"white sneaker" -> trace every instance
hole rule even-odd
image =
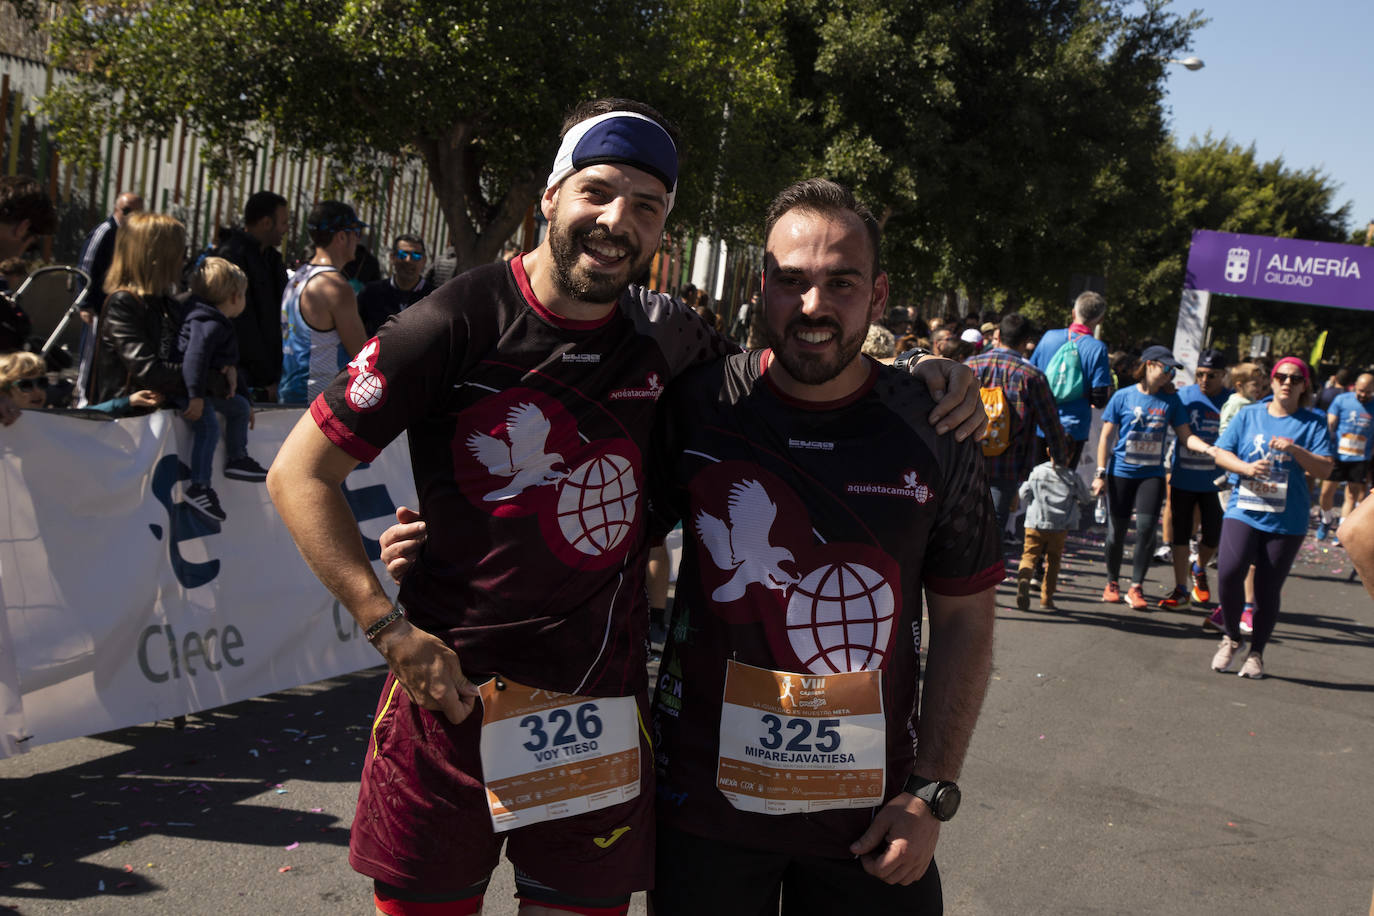
[[[1219,672],[1226,672],[1230,667],[1234,654],[1240,647],[1240,641],[1223,634],[1216,652],[1211,663],[1212,670]]]
[[[1260,679],[1264,677],[1262,659],[1258,653],[1251,652],[1247,657],[1238,675],[1243,678]]]

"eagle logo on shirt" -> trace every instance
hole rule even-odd
[[[557,399],[532,387],[511,387],[481,399],[458,414],[451,442],[454,478],[469,503],[485,515],[509,521],[533,517],[550,552],[562,563],[576,569],[602,569],[622,561],[641,527],[641,457],[633,441],[620,435],[593,439],[580,430],[578,419]]]
[[[727,461],[712,465],[695,476],[690,486],[696,510],[690,527],[702,549],[695,555],[696,570],[713,613],[735,624],[761,622],[776,662],[791,670],[821,674],[882,668],[895,638],[901,606],[900,574],[893,559],[872,545],[826,540],[815,530],[806,507],[786,483],[756,465]]]
[[[506,484],[482,496],[485,501],[492,502],[507,500],[519,495],[530,487],[554,485],[569,476],[562,455],[548,450],[548,442],[552,429],[551,424],[537,406],[531,403],[522,403],[512,407],[506,417],[506,439],[474,431],[467,437],[466,444],[472,455],[494,476],[506,479]]]
[[[799,581],[799,577],[785,570],[782,564],[795,565],[795,558],[790,550],[770,543],[770,532],[777,515],[777,507],[759,480],[737,482],[731,489],[728,501],[728,523],[702,510],[695,517],[696,530],[716,566],[723,570],[735,570],[732,578],[712,592],[712,601],[729,602],[742,598],[749,584],[760,584],[767,588],[783,590]]]

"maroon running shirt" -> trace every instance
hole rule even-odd
[[[497,673],[530,686],[595,696],[627,695],[645,687],[644,462],[658,399],[668,381],[694,364],[719,357],[731,347],[692,312],[668,297],[632,285],[604,321],[564,320],[538,303],[519,258],[467,272],[388,321],[311,407],[311,415],[330,440],[359,461],[370,461],[402,431],[407,431],[417,492],[429,534],[419,561],[401,585],[400,600],[413,624],[449,640],[470,678]]]
[[[654,705],[660,823],[731,843],[801,855],[843,857],[873,819],[872,806],[777,815],[737,809],[716,785],[727,661],[814,679],[847,671],[881,670],[882,723],[885,717],[886,780],[873,788],[885,800],[896,795],[912,767],[917,729],[923,587],[941,595],[964,596],[993,587],[1005,575],[981,452],[976,442],[936,435],[926,420],[935,403],[921,380],[874,362],[867,384],[843,401],[819,404],[789,399],[763,375],[770,351],[738,354],[676,380],[663,404],[654,454],[651,514],[659,531],[681,518],[685,543],[671,625]],[[817,731],[794,748],[834,750]],[[785,691],[805,707],[806,697],[791,690],[809,682],[794,676]]]

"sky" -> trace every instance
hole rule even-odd
[[[1170,64],[1166,86],[1170,127],[1182,144],[1211,130],[1213,137],[1227,136],[1245,146],[1254,144],[1259,162],[1282,158],[1289,169],[1319,168],[1337,187],[1335,206],[1352,201],[1349,224],[1352,229],[1374,221],[1374,0],[1174,0],[1170,10],[1181,15],[1196,8],[1212,21],[1194,33],[1192,50],[1179,56],[1197,56],[1206,63],[1198,72]]]

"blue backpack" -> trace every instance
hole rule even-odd
[[[1058,404],[1083,398],[1086,392],[1082,361],[1073,334],[1069,332],[1065,343],[1054,353],[1046,367],[1045,372],[1051,392]]]

